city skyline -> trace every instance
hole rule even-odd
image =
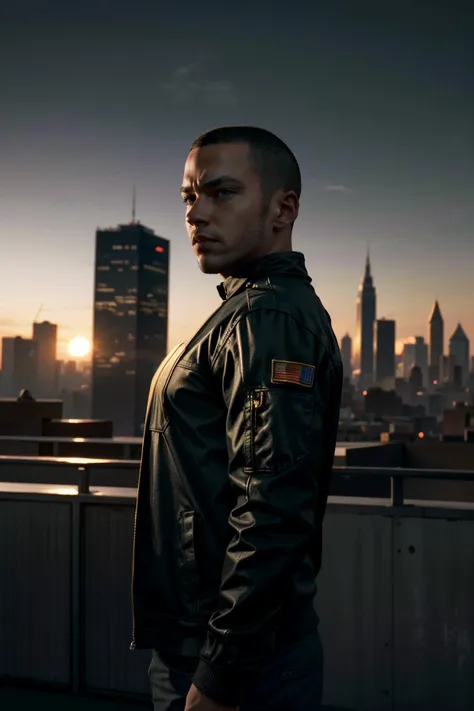
[[[58,360],[72,360],[76,359],[80,362],[91,362],[93,349],[93,324],[94,302],[92,298],[91,307],[91,320],[90,333],[86,330],[74,332],[69,336],[57,340],[58,347],[57,354]],[[404,344],[414,344],[417,338],[422,337],[427,344],[431,344],[431,333],[430,326],[433,310],[441,308],[444,316],[444,309],[436,299],[431,305],[428,315],[425,319],[424,332],[417,332],[409,335],[397,336],[395,342],[396,346],[395,350],[396,356],[402,356]],[[346,336],[350,337],[353,349],[357,338],[357,316],[358,302],[361,292],[361,286],[364,282],[364,276],[353,299],[353,310],[355,314],[353,330],[338,330],[333,323],[340,346]],[[455,316],[452,320],[453,327],[446,328],[446,319],[443,318],[444,324],[444,354],[448,353],[450,339],[461,327],[470,343],[474,342],[464,324]],[[91,343],[91,350],[85,357],[73,356],[67,349],[70,342],[79,336],[84,337]],[[0,339],[5,338],[19,337],[31,340],[35,325],[34,321],[27,325],[23,333],[19,332],[8,332],[8,325],[2,327],[0,318]],[[377,308],[376,318],[374,322],[374,329],[378,320],[392,320],[396,322],[397,335],[400,330],[400,323],[395,316],[389,319],[385,314],[380,314]],[[177,345],[178,341],[171,340],[170,334],[174,332],[168,325],[168,352]],[[352,355],[352,364],[356,368],[357,353],[353,350]],[[58,326],[51,317],[46,317],[43,323],[49,323]],[[120,229],[124,225],[117,225],[113,228],[105,228],[105,231]],[[42,306],[41,305],[40,313],[52,311]],[[366,272],[369,256],[366,256],[364,275]],[[188,335],[189,338],[200,324],[198,323],[195,329],[191,330]],[[370,259],[370,272],[373,277],[373,271]],[[208,315],[208,311],[203,316],[203,322]],[[0,348],[0,370],[2,365]],[[377,302],[379,299],[379,290],[377,290]],[[220,281],[220,277],[216,280],[216,286]],[[170,313],[173,307],[170,302]],[[170,273],[172,263],[170,259]],[[158,239],[163,239],[159,234]],[[172,251],[170,244],[170,256]],[[139,220],[137,224],[142,225]],[[133,220],[128,224],[133,224]]]
[[[474,290],[470,287],[474,265],[472,190],[474,186],[474,99],[472,89],[472,42],[462,13],[449,13],[449,8],[375,7],[366,12],[344,2],[293,13],[263,2],[257,7],[243,2],[233,17],[231,32],[214,0],[189,23],[182,22],[183,7],[155,7],[141,0],[131,5],[118,0],[114,5],[113,22],[105,5],[76,7],[73,20],[58,1],[50,0],[47,13],[28,0],[21,7],[11,6],[5,11],[0,59],[10,69],[0,83],[2,147],[0,233],[5,248],[0,263],[0,336],[30,335],[35,313],[44,304],[43,318],[58,324],[59,359],[66,357],[66,345],[75,335],[92,336],[95,231],[130,221],[133,185],[137,185],[137,217],[171,243],[169,348],[188,338],[220,301],[215,288],[220,278],[200,274],[186,236],[183,207],[178,194],[186,155],[193,138],[215,125],[245,123],[267,127],[288,143],[300,162],[303,180],[301,210],[294,231],[294,249],[303,252],[316,290],[330,314],[337,336],[355,335],[355,302],[368,243],[377,290],[377,316],[396,320],[398,344],[414,336],[428,337],[428,318],[436,299],[442,307],[447,340],[460,324],[474,343]],[[268,16],[283,28],[281,35],[268,32]],[[205,53],[196,38],[207,37]]]

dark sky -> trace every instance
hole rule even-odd
[[[474,93],[473,25],[466,2],[355,2],[267,2],[146,2],[142,0],[70,3],[58,0],[2,2],[0,14],[0,335],[27,334],[40,303],[45,303],[43,317],[60,323],[62,342],[78,334],[91,336],[94,241],[95,229],[130,220],[132,185],[137,184],[139,218],[172,242],[170,346],[188,337],[217,303],[216,278],[201,276],[187,242],[178,190],[188,146],[198,134],[219,124],[244,123],[263,126],[286,140],[300,161],[303,177],[302,208],[295,232],[294,247],[304,252],[316,289],[332,314],[337,336],[354,332],[356,294],[369,242],[378,297],[378,315],[396,318],[398,339],[426,334],[426,321],[435,298],[439,298],[449,337],[459,320],[474,340]]]

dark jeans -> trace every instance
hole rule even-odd
[[[244,690],[239,711],[319,711],[321,704],[323,672],[323,651],[319,633],[316,629],[296,644],[279,650],[263,669],[249,687]],[[170,669],[162,662],[157,653],[153,652],[149,671],[154,711],[184,711],[186,697],[192,681],[192,675]]]

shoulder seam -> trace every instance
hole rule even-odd
[[[266,311],[276,311],[285,315],[295,321],[298,326],[305,330],[310,332],[314,337],[319,345],[323,348],[328,357],[333,364],[335,362],[324,343],[320,339],[316,333],[306,325],[301,323],[293,314],[286,310],[279,308],[265,307],[259,310]],[[233,334],[235,330],[242,320],[248,318],[251,314],[255,314],[256,311],[249,310],[239,316],[237,320],[233,325],[229,332],[225,334],[221,343],[213,357],[211,363],[211,369],[213,369],[216,362],[226,344]]]

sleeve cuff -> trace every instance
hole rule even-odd
[[[237,707],[240,702],[241,680],[234,674],[227,670],[219,669],[210,665],[208,662],[201,658],[193,678],[193,684],[204,694],[216,702],[225,706]]]

